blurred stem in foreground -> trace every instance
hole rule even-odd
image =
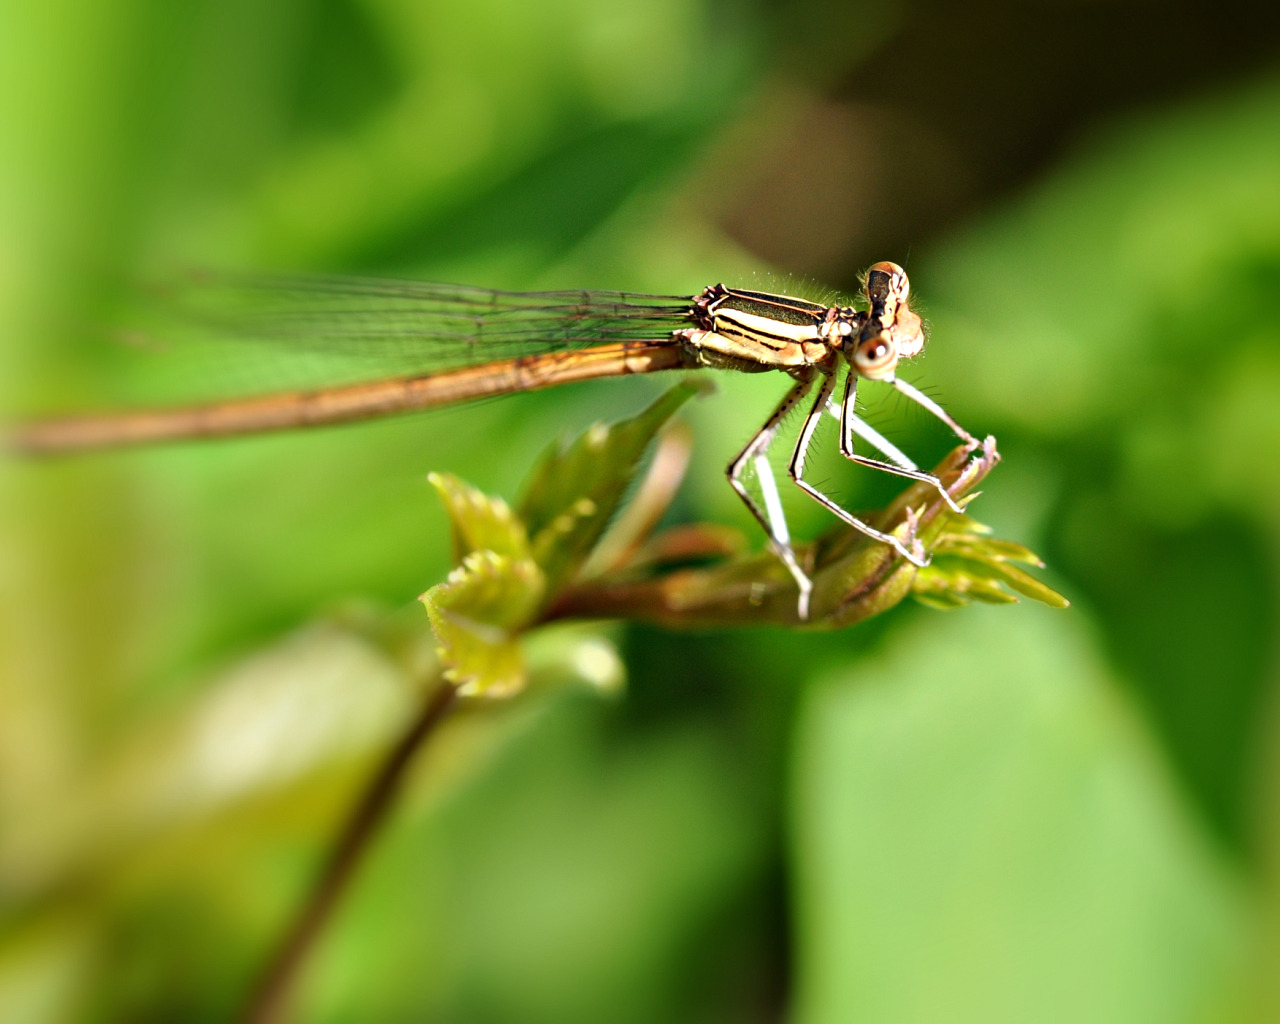
[[[299,970],[315,941],[320,938],[350,880],[391,807],[413,757],[456,703],[457,689],[436,678],[419,713],[385,756],[363,790],[339,833],[305,899],[266,964],[239,1019],[247,1024],[266,1024],[288,1018],[288,1003]]]
[[[996,603],[1016,602],[1019,594],[1062,608],[1066,600],[1017,566],[1043,564],[1023,545],[992,539],[983,525],[951,510],[933,486],[916,482],[868,520],[875,528],[902,536],[913,527],[934,560],[919,570],[886,545],[842,524],[796,553],[814,582],[810,620],[798,620],[796,583],[772,552],[749,553],[739,532],[710,524],[677,527],[655,535],[654,531],[678,488],[689,462],[690,436],[678,423],[658,434],[674,412],[700,388],[681,383],[631,420],[592,427],[566,445],[552,444],[535,466],[522,501],[514,508],[450,475],[431,475],[450,517],[457,566],[446,580],[421,596],[438,643],[441,671],[431,680],[421,712],[387,753],[352,810],[308,895],[269,961],[240,1019],[258,1024],[284,1019],[297,974],[390,808],[412,758],[462,697],[501,698],[517,695],[529,682],[524,640],[542,625],[565,619],[644,619],[678,629],[762,625],[833,629],[854,624],[894,606],[909,594],[930,605],[948,608],[979,600]],[[958,447],[933,471],[962,507],[975,496],[974,489],[999,460],[992,438],[976,454]],[[619,508],[655,435],[659,438],[654,457],[625,510]]]

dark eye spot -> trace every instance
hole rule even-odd
[[[863,359],[868,362],[875,362],[885,358],[888,352],[888,345],[882,340],[877,339],[863,347],[862,354]]]

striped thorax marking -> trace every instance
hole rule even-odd
[[[863,316],[851,308],[827,306],[792,297],[728,288],[719,284],[706,289],[695,302],[693,316],[699,327],[684,333],[685,340],[711,362],[718,362],[716,356],[732,361],[758,364],[762,369],[810,366],[830,362],[847,338],[858,331]]]

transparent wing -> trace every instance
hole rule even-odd
[[[687,323],[693,301],[688,297],[601,291],[515,292],[427,282],[337,277],[309,277],[203,273],[162,289],[148,314],[145,328],[132,334],[142,349],[165,352],[166,377],[183,379],[167,389],[171,394],[240,393],[277,388],[339,384],[395,375],[426,374],[513,357],[633,340],[662,340]]]

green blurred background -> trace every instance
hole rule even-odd
[[[0,9],[0,402],[6,415],[111,404],[147,391],[130,354],[101,331],[132,300],[123,282],[192,266],[378,273],[518,288],[573,286],[690,293],[711,282],[809,281],[853,291],[860,269],[881,258],[905,264],[933,328],[929,352],[912,371],[975,433],[995,432],[1005,457],[975,508],[978,517],[1039,551],[1073,608],[973,608],[947,614],[906,606],[849,632],[684,635],[610,626],[547,640],[546,676],[611,674],[605,640],[615,645],[629,682],[621,699],[550,684],[501,711],[461,716],[433,742],[303,973],[292,1016],[299,1021],[1267,1021],[1280,1019],[1280,775],[1276,632],[1280,555],[1280,7],[1126,0],[856,2],[292,0],[55,0]],[[224,1020],[235,1013],[305,891],[357,789],[417,706],[415,681],[355,624],[384,616],[422,627],[414,597],[448,571],[447,528],[425,474],[445,469],[509,497],[548,438],[639,410],[663,382],[636,380],[573,387],[365,427],[0,468],[0,1020]],[[726,380],[684,414],[698,438],[694,466],[672,515],[750,527],[721,472],[784,386],[769,375]],[[878,421],[899,443],[946,447],[911,411],[887,402]],[[798,534],[830,525],[818,507],[790,501]],[[833,488],[856,505],[855,474],[830,462]]]

